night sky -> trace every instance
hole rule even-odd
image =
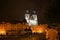
[[[53,14],[58,12],[59,13],[57,10],[59,9],[55,6],[57,6],[57,0],[0,0],[0,5],[1,3],[0,8],[0,20],[5,20],[3,19],[12,20],[19,20],[20,21],[24,19],[24,14],[26,13],[25,10],[28,9],[30,10],[30,13],[33,9],[37,11],[38,19],[39,23],[43,23],[48,22],[48,18],[45,17],[45,13],[49,13],[52,15],[52,13],[54,13]],[[52,8],[50,8],[51,6],[54,11],[52,12],[51,13],[47,10],[49,10],[52,11],[50,9]]]

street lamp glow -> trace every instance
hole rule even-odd
[[[0,30],[0,35],[3,34],[1,35],[6,35],[6,31],[4,30]]]

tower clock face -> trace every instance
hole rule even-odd
[[[29,14],[25,14],[25,19],[28,20],[29,18]]]
[[[29,20],[29,25],[37,25],[37,23],[38,25],[37,20]]]
[[[36,19],[37,21],[37,15],[32,15],[35,21]]]

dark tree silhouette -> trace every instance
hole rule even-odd
[[[22,19],[24,20],[21,22],[27,23],[26,19]]]

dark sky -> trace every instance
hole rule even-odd
[[[37,11],[38,19],[40,22],[46,22],[47,21],[45,17],[44,18],[44,13],[48,11],[46,10],[50,7],[49,6],[55,5],[54,6],[56,5],[56,0],[0,0],[1,7],[0,8],[1,12],[0,10],[0,19],[4,19],[13,20],[20,20],[24,19],[25,10],[28,9],[31,11],[34,9]]]

